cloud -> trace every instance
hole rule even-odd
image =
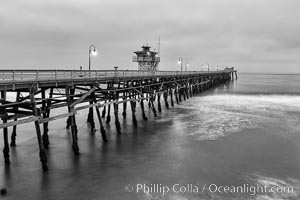
[[[192,69],[196,69],[204,63],[208,62],[212,65],[242,65],[242,70],[249,71],[256,69],[254,65],[261,65],[260,70],[269,71],[271,65],[279,67],[284,62],[288,62],[292,72],[296,72],[299,63],[300,43],[299,35],[300,25],[297,21],[300,17],[300,13],[296,11],[300,4],[297,0],[282,1],[278,0],[251,0],[246,1],[234,0],[204,0],[200,1],[192,0],[181,1],[177,0],[154,0],[150,1],[140,0],[128,0],[124,1],[110,0],[88,0],[84,1],[74,0],[54,0],[50,1],[42,0],[29,0],[25,1],[9,0],[3,0],[0,9],[0,24],[2,28],[0,35],[0,67],[31,68],[35,66],[39,68],[55,68],[63,66],[70,69],[75,68],[81,65],[86,66],[87,60],[87,52],[89,44],[95,44],[100,53],[94,62],[98,69],[110,68],[115,65],[128,69],[136,67],[136,63],[131,63],[132,52],[140,48],[143,43],[148,43],[155,49],[158,37],[162,40],[161,52],[162,58],[161,68],[167,70],[176,69],[178,57],[183,57],[185,61],[190,63]]]

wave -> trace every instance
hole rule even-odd
[[[178,127],[186,130],[186,134],[193,137],[198,140],[214,140],[232,133],[240,132],[245,129],[261,128],[272,125],[276,126],[280,126],[281,130],[285,130],[285,132],[295,132],[300,130],[300,126],[298,125],[300,113],[300,96],[286,95],[218,95],[199,96],[191,99],[185,103],[183,109],[188,109],[188,112],[184,112],[176,118],[181,123],[176,123]]]
[[[236,95],[238,96],[243,95],[248,96],[246,95],[255,96],[287,96],[300,97],[300,94],[298,90],[297,92],[295,88],[295,91],[288,90],[286,91],[254,91],[248,90],[250,91],[226,91],[226,94],[231,95]],[[256,89],[258,88],[253,88]],[[225,95],[225,92],[224,93]]]
[[[272,191],[269,191],[265,193],[259,194],[258,193],[255,197],[256,200],[289,200],[298,199],[300,196],[300,180],[293,178],[288,178],[285,180],[280,179],[276,178],[258,175],[257,174],[249,178],[249,180],[254,183],[253,184],[265,187],[269,190],[272,189]]]

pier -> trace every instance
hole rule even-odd
[[[132,70],[119,70],[116,66],[114,70],[0,70],[0,90],[1,94],[0,115],[2,121],[0,128],[3,129],[3,137],[4,147],[3,152],[5,164],[10,164],[10,148],[15,148],[17,141],[17,126],[26,123],[34,123],[40,158],[43,170],[48,171],[47,160],[47,150],[50,144],[48,133],[48,124],[52,121],[63,118],[66,118],[66,128],[71,129],[72,141],[72,147],[75,157],[80,154],[77,135],[80,134],[77,129],[76,112],[88,108],[87,124],[89,122],[91,131],[95,131],[95,119],[99,121],[101,134],[103,142],[108,142],[104,123],[111,123],[111,115],[114,115],[114,122],[116,129],[116,134],[122,134],[120,123],[120,118],[126,119],[128,109],[132,117],[133,125],[137,127],[137,117],[141,116],[143,120],[148,121],[145,111],[145,105],[151,109],[154,116],[157,116],[162,110],[161,101],[167,110],[183,101],[215,86],[226,83],[237,78],[237,71],[233,68],[227,68],[223,70],[215,71],[154,71]],[[53,111],[62,107],[67,108],[68,112],[57,115]],[[136,113],[136,106],[140,106],[142,114]],[[119,110],[119,104],[123,104],[122,110]],[[11,128],[11,135],[9,135],[9,128]]]

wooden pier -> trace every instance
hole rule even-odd
[[[66,117],[66,129],[71,128],[72,138],[72,147],[73,151],[76,156],[80,154],[78,143],[78,132],[76,118],[76,112],[85,109],[89,109],[87,120],[90,126],[92,132],[95,128],[94,118],[95,112],[100,125],[100,131],[104,143],[108,141],[105,129],[103,124],[111,122],[111,114],[115,115],[114,116],[117,135],[122,132],[119,120],[119,113],[122,113],[122,117],[126,119],[127,111],[127,106],[130,106],[131,113],[134,126],[137,126],[136,111],[137,103],[139,103],[143,120],[148,120],[145,111],[145,100],[155,116],[162,111],[161,101],[162,99],[167,110],[176,104],[208,89],[227,82],[237,77],[237,71],[232,68],[228,68],[221,71],[212,71],[208,72],[196,71],[154,71],[118,70],[93,70],[89,71],[79,70],[0,70],[0,90],[1,94],[0,115],[2,122],[0,126],[3,130],[4,149],[3,150],[5,164],[10,164],[9,154],[10,148],[16,146],[17,125],[28,123],[34,123],[39,147],[39,155],[43,170],[48,170],[47,163],[47,150],[50,144],[48,136],[48,122]],[[62,107],[67,107],[69,111],[63,114],[55,115],[54,110]],[[9,141],[8,127],[12,128],[11,136]],[[119,104],[123,104],[123,110],[119,111]]]

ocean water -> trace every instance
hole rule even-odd
[[[162,199],[171,200],[215,200],[249,199],[264,200],[300,200],[300,75],[240,74],[238,80],[216,88],[193,97],[169,110],[165,109],[162,101],[163,111],[157,118],[149,111],[145,112],[150,120],[144,123],[138,106],[137,112],[138,128],[132,126],[129,108],[126,120],[121,119],[122,135],[117,136],[112,118],[111,124],[106,124],[109,141],[106,145],[102,142],[99,130],[94,133],[89,133],[89,127],[86,123],[87,110],[78,113],[77,120],[79,131],[79,144],[81,155],[75,158],[72,153],[70,131],[65,129],[65,119],[51,122],[49,126],[50,141],[51,145],[48,153],[50,170],[46,173],[41,171],[38,155],[38,149],[33,124],[21,125],[18,129],[17,147],[11,149],[11,165],[6,167],[3,163],[3,156],[0,157],[0,187],[7,188],[7,195],[2,199],[129,199],[158,200]],[[259,191],[258,186],[266,188],[267,191]],[[55,112],[66,112],[61,109]],[[98,130],[99,125],[95,119]]]

